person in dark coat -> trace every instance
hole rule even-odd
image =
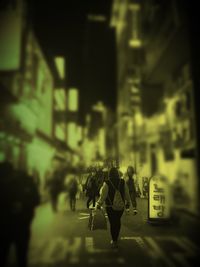
[[[132,166],[128,166],[127,171],[127,176],[126,183],[128,187],[131,200],[134,212],[134,214],[137,214],[137,207],[136,194],[136,190],[134,178],[135,172],[134,168]],[[127,210],[129,210],[128,204],[127,206]]]
[[[118,239],[121,227],[121,218],[124,211],[125,204],[126,202],[129,206],[130,204],[130,198],[127,185],[126,184],[124,180],[120,178],[120,174],[116,167],[112,167],[109,172],[109,179],[105,181],[100,191],[100,196],[98,200],[97,201],[95,209],[100,208],[104,202],[105,200],[106,210],[110,225],[110,233],[112,238],[111,243],[111,244],[113,248],[117,248],[118,246]],[[113,204],[115,194],[116,190],[119,190],[122,198],[124,201],[124,207],[120,210],[114,210],[112,206]]]
[[[38,206],[40,202],[40,198],[37,186],[36,185],[32,176],[30,176],[23,170],[14,171],[12,168],[11,170],[0,174],[6,177],[2,179],[7,178],[7,182],[1,187],[1,191],[5,190],[1,196],[1,205],[5,202],[6,208],[3,215],[4,219],[5,220],[1,221],[1,256],[1,266],[5,266],[11,245],[14,243],[16,249],[17,259],[17,263],[19,267],[27,267],[28,250],[31,232],[30,233],[31,225],[32,221],[34,217],[34,213],[36,206]],[[4,233],[2,232],[4,227],[5,230]]]
[[[57,212],[58,198],[60,193],[64,190],[64,186],[65,170],[59,167],[55,169],[49,174],[49,176],[46,182],[46,187],[48,191],[50,198],[52,208],[53,212]]]
[[[69,202],[71,211],[75,211],[76,209],[76,197],[78,190],[78,181],[76,177],[76,174],[74,173],[70,173],[72,174],[67,175],[68,182],[67,183],[67,188],[69,196]]]
[[[87,207],[88,209],[92,200],[93,207],[95,207],[96,198],[98,194],[98,187],[97,178],[95,174],[95,169],[93,168],[91,168],[91,172],[88,177],[87,179],[85,189],[86,187],[86,195],[88,198],[87,203]]]

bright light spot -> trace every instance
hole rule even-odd
[[[129,40],[129,46],[133,48],[140,48],[142,45],[142,43],[140,39],[133,39]]]
[[[139,127],[140,126],[143,124],[143,118],[141,113],[136,113],[135,118],[136,123]]]
[[[139,93],[139,89],[137,87],[133,86],[130,88],[130,89],[132,93]]]

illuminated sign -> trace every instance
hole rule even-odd
[[[149,183],[149,200],[148,213],[149,221],[156,222],[156,221],[169,220],[170,218],[171,212],[170,191],[169,185],[166,177],[161,175],[156,175],[152,177],[151,176]]]

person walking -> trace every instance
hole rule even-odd
[[[34,215],[35,208],[39,205],[40,201],[40,196],[36,185],[32,176],[28,175],[25,170],[14,170],[7,164],[5,169],[5,166],[2,174],[7,181],[2,184],[4,186],[0,189],[3,190],[0,201],[1,205],[5,205],[5,210],[2,217],[1,224],[1,243],[0,245],[1,249],[0,266],[6,266],[7,259],[11,245],[14,244],[16,248],[17,260],[17,266],[22,267],[27,267],[28,255],[29,244],[31,235],[31,225]]]
[[[65,170],[58,165],[59,166],[53,166],[53,167],[49,173],[46,181],[45,188],[47,189],[50,199],[52,210],[53,212],[57,212],[58,208],[58,202],[59,194],[64,190],[64,186]]]
[[[129,205],[130,207],[130,198],[128,188],[124,180],[120,178],[120,175],[117,169],[118,168],[112,167],[109,172],[108,179],[104,183],[100,191],[100,196],[96,204],[95,209],[101,208],[101,207],[105,201],[106,210],[108,217],[110,225],[110,233],[112,238],[111,242],[111,246],[114,248],[118,248],[118,240],[121,227],[121,218],[125,208],[125,204]]]
[[[88,197],[87,204],[87,208],[89,209],[91,201],[92,201],[92,205],[94,209],[95,206],[96,198],[98,194],[98,189],[97,178],[95,174],[95,169],[93,168],[91,168],[91,172],[88,177],[87,179],[85,189],[86,187],[86,196]]]
[[[127,171],[127,176],[126,183],[128,188],[131,201],[133,207],[133,211],[136,216],[137,213],[137,207],[136,194],[135,179],[134,181],[135,172],[134,168],[132,166],[128,166]],[[129,207],[127,204],[126,209],[129,213]]]
[[[67,187],[69,196],[69,202],[71,211],[75,211],[76,209],[76,197],[78,190],[78,183],[77,179],[75,175],[75,173],[70,173],[72,174],[67,175],[67,179],[68,179],[67,183]]]

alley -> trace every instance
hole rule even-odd
[[[200,88],[199,19],[198,1],[179,0],[65,0],[53,1],[17,0],[0,0],[0,203],[1,207],[0,234],[0,267],[44,267],[89,266],[178,267],[199,267],[200,241],[199,237],[200,215],[200,163],[198,93]],[[111,224],[111,231],[107,216],[107,230],[90,231],[88,225],[91,212],[90,201],[96,209],[106,206]],[[133,211],[126,212],[132,206]]]
[[[174,224],[166,226],[152,226],[147,223],[147,199],[138,199],[138,207],[139,213],[136,215],[123,213],[121,235],[118,251],[110,248],[110,239],[108,231],[100,230],[91,232],[87,227],[88,223],[89,213],[85,207],[85,199],[78,200],[76,212],[71,212],[68,208],[63,196],[60,197],[59,209],[57,213],[53,213],[49,204],[45,203],[38,208],[32,226],[32,238],[30,246],[29,261],[31,267],[58,266],[62,267],[67,266],[114,266],[168,266],[173,267],[177,266],[184,267],[195,266],[196,257],[200,251],[198,247],[195,243],[180,226],[179,224]]]

